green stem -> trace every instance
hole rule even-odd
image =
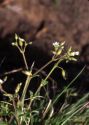
[[[22,54],[25,66],[28,71],[28,67],[27,63],[24,52],[22,52]]]
[[[32,78],[31,76],[27,76],[27,77],[24,88],[22,94],[21,98],[21,102],[22,106],[24,106],[24,102],[27,90],[30,82]],[[28,71],[28,66],[26,61],[25,54],[24,53],[26,52],[22,51],[22,54],[25,65],[25,66]]]
[[[66,55],[66,54],[62,56],[61,59],[59,58],[61,57],[56,58],[54,57],[47,63],[36,72],[32,75],[35,76],[44,69],[53,62],[57,62],[56,61],[63,59],[61,60],[65,59]]]
[[[63,61],[64,58],[60,58],[62,59],[58,60],[51,70],[47,76],[44,80],[45,81],[48,79],[53,72],[58,66],[61,61]],[[42,83],[41,83],[36,92],[35,95],[38,93],[43,86],[42,87]]]
[[[24,102],[27,90],[30,82],[32,78],[31,76],[27,76],[26,82],[24,87],[23,92],[21,98],[21,102],[22,106],[24,106]]]
[[[41,68],[37,72],[32,75],[35,76],[44,69],[55,60],[52,59],[52,60],[50,60],[48,63],[45,64],[45,65]],[[40,84],[40,85],[35,93],[34,96],[37,95],[38,92],[39,92],[42,86],[42,84]],[[30,104],[29,103],[28,110],[31,107],[31,104],[32,104],[33,100],[31,100]],[[51,73],[49,75],[50,76]],[[48,78],[46,77],[46,79]],[[52,68],[53,69],[53,68]],[[52,72],[52,71],[51,71]]]
[[[65,125],[67,121],[68,121],[76,114],[83,109],[88,105],[89,105],[89,102],[87,103],[83,106],[78,109],[65,120],[61,125]]]
[[[53,60],[51,60],[47,63],[36,72],[32,75],[35,76],[44,69],[50,64],[55,61]]]
[[[54,105],[56,102],[61,96],[65,91],[66,93],[66,91],[71,85],[71,84],[75,82],[77,78],[81,75],[85,68],[85,65],[83,68],[78,74],[69,84],[61,93],[57,96],[53,102]]]

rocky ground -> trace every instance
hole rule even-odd
[[[29,65],[35,60],[39,66],[38,67],[43,65],[44,63],[48,61],[51,55],[52,43],[55,41],[66,41],[66,49],[70,46],[72,46],[74,50],[76,50],[80,51],[80,55],[79,59],[77,63],[74,63],[63,65],[68,72],[69,76],[69,79],[72,79],[80,70],[86,64],[86,68],[79,80],[78,86],[80,86],[80,89],[82,84],[82,91],[84,88],[84,92],[88,88],[89,91],[89,2],[88,0],[82,1],[84,0],[2,0],[0,3],[0,60],[1,64],[0,69],[1,74],[6,71],[21,67],[21,59],[19,62],[20,55],[16,54],[18,50],[13,50],[11,46],[11,42],[13,42],[14,38],[14,34],[16,33],[29,42],[29,41],[33,41],[32,47],[30,48],[31,50],[30,52],[31,62],[28,61]],[[27,56],[29,57],[29,53]]]

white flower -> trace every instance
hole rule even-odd
[[[57,42],[54,42],[53,45],[54,47],[58,47],[59,46],[59,42],[55,41]]]
[[[75,54],[78,55],[79,55],[79,51],[76,51]]]
[[[75,52],[71,52],[71,56],[75,56],[79,55],[79,52],[77,51]]]
[[[1,78],[0,80],[0,84],[2,84],[4,82]]]
[[[19,37],[19,40],[23,42],[25,41],[25,40]]]
[[[65,42],[65,41],[61,43],[61,46],[64,46]]]

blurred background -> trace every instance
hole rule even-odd
[[[16,54],[18,50],[13,50],[11,46],[10,46],[12,41],[13,43],[15,33],[16,33],[27,41],[29,42],[32,41],[33,43],[31,48],[31,60],[29,60],[29,54],[27,55],[28,59],[28,64],[32,63],[33,61],[37,62],[37,65],[41,65],[41,66],[49,59],[51,55],[52,43],[55,41],[60,41],[58,42],[66,41],[66,49],[70,46],[72,46],[74,51],[78,50],[80,53],[80,55],[78,59],[78,62],[64,65],[64,68],[68,71],[70,79],[74,78],[74,77],[86,64],[86,67],[82,75],[79,80],[78,87],[82,85],[82,89],[87,88],[84,90],[89,90],[89,1],[87,0],[0,0],[0,71],[1,73],[5,71],[12,70],[12,69],[21,67],[21,59],[20,62],[18,57],[20,57]]]

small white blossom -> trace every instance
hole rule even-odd
[[[61,43],[61,46],[64,46],[65,42],[65,41]]]
[[[78,51],[74,53],[77,55],[79,55],[79,51]]]
[[[0,84],[2,84],[4,82],[1,78],[0,80]]]
[[[23,42],[24,40],[25,42],[25,40],[19,37],[19,40]]]
[[[71,52],[71,56],[75,56],[79,55],[79,52],[77,51],[75,52]]]
[[[12,46],[15,46],[15,43],[12,43]]]
[[[54,47],[58,47],[59,46],[59,42],[55,41],[57,42],[54,42],[53,45]]]

